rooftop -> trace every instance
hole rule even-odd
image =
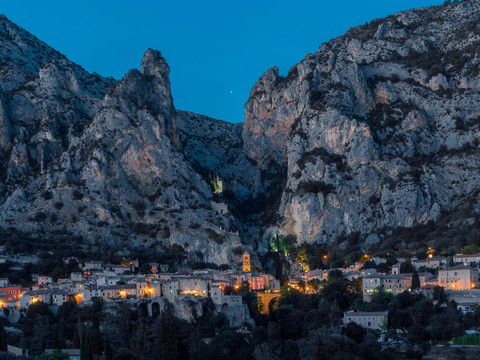
[[[367,312],[350,310],[350,311],[345,312],[344,315],[351,316],[386,316],[388,315],[388,311],[371,312]]]
[[[477,270],[477,269],[467,266],[463,265],[465,264],[461,264],[447,269],[440,269],[439,271],[459,270]]]

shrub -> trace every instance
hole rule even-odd
[[[369,204],[373,205],[377,204],[380,200],[379,196],[373,195],[369,198]]]
[[[321,193],[325,196],[329,193],[334,193],[335,191],[333,185],[324,183],[325,182],[319,181],[304,181],[299,184],[297,190],[298,192],[307,193]]]
[[[34,219],[36,222],[40,222],[46,220],[47,216],[47,214],[43,212],[39,211],[35,214]]]
[[[56,222],[58,218],[57,214],[53,213],[52,215],[51,213],[50,220],[50,221],[52,224]]]
[[[48,200],[52,199],[52,195],[50,191],[48,190],[44,190],[41,195],[42,196],[44,200]]]
[[[143,201],[139,200],[137,201],[135,201],[133,205],[134,210],[138,213],[136,214],[143,215],[145,212],[145,203]]]
[[[243,252],[244,252],[242,247],[238,246],[233,249],[233,253],[234,255],[238,255],[239,256],[243,254]]]
[[[61,210],[62,209],[64,205],[63,202],[56,202],[55,201],[54,206],[57,210]]]
[[[72,193],[73,199],[75,200],[79,200],[83,199],[83,195],[78,189],[74,189]]]

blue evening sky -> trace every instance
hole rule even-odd
[[[272,66],[279,66],[281,74],[285,75],[290,67],[304,58],[307,53],[314,53],[322,43],[342,34],[350,27],[406,9],[441,4],[444,0],[364,0],[325,1],[319,0],[276,1],[248,0],[241,1],[133,0],[13,0],[0,2],[0,11],[11,20],[32,33],[89,71],[119,79],[131,68],[139,68],[143,54],[148,47],[160,50],[170,65],[173,96],[176,108],[191,111],[232,122],[243,122],[244,112],[243,108],[251,88],[260,75]]]

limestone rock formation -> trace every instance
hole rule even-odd
[[[245,107],[245,123],[236,125],[175,109],[170,88],[169,67],[159,51],[147,49],[139,70],[133,68],[120,81],[89,73],[7,19],[0,17],[0,227],[17,229],[40,237],[55,232],[75,234],[89,244],[99,242],[116,248],[181,246],[192,261],[236,264],[233,248],[265,250],[268,238],[276,234],[296,234],[300,243],[333,242],[345,235],[357,232],[367,245],[379,243],[390,230],[436,221],[440,215],[461,205],[470,207],[472,216],[478,216],[480,104],[480,2],[472,0],[406,11],[349,30],[346,34],[320,46],[316,53],[309,54],[283,77],[275,66],[266,72],[253,87]]]
[[[234,227],[234,219],[226,206],[222,211],[212,205],[213,195],[209,182],[195,171],[183,152],[177,122],[177,111],[174,106],[169,81],[169,67],[159,51],[148,49],[141,62],[141,70],[132,69],[119,81],[88,73],[28,33],[2,17],[0,21],[2,48],[2,66],[0,72],[0,149],[1,153],[0,224],[2,228],[13,228],[27,233],[48,234],[54,232],[70,233],[81,237],[88,243],[100,242],[114,246],[158,248],[177,244],[194,260],[224,264],[233,261],[232,249],[240,243],[239,233]]]
[[[267,71],[254,86],[246,106],[244,142],[246,156],[257,161],[261,169],[270,163],[287,169],[277,216],[265,233],[264,240],[275,233],[296,234],[300,242],[331,242],[343,234],[360,232],[365,240],[370,235],[385,232],[400,227],[410,227],[436,220],[442,211],[447,211],[464,202],[478,203],[477,191],[480,183],[478,102],[479,98],[480,3],[476,0],[406,11],[351,29],[343,36],[329,41],[292,68],[285,79],[279,76],[276,67]]]

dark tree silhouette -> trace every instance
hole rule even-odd
[[[414,290],[420,287],[420,281],[418,273],[415,271],[413,274],[412,278],[411,289]]]

